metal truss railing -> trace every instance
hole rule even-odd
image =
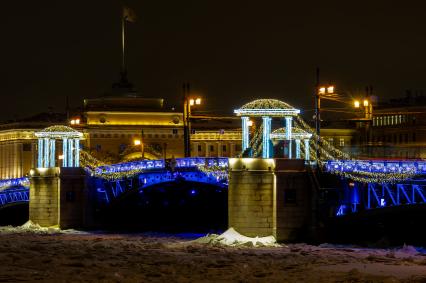
[[[426,206],[426,180],[408,181],[404,183],[391,184],[385,183],[380,184],[376,183],[370,183],[366,184],[355,182],[346,183],[341,191],[340,202],[337,208],[336,216],[342,216],[352,213],[356,213],[365,210],[404,205],[425,204]]]
[[[0,206],[2,206],[13,203],[24,202],[28,202],[29,200],[29,188],[25,187],[21,187],[17,188],[12,188],[1,191],[0,192]]]

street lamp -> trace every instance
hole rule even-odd
[[[190,127],[191,107],[194,106],[201,105],[202,101],[203,100],[199,97],[189,97],[190,91],[190,87],[189,83],[184,83],[183,85],[184,103],[184,149],[185,157],[190,157],[191,154],[190,149]]]
[[[360,102],[357,100],[354,101],[354,106],[355,108],[359,108],[360,106]]]
[[[371,101],[369,99],[365,98],[364,100],[363,98],[362,104],[364,108],[365,118],[367,120],[372,120],[373,105]],[[354,107],[358,109],[361,107],[361,101],[359,100],[354,100]]]
[[[335,98],[337,94],[335,92],[335,86],[333,85],[320,86],[318,82],[318,76],[319,78],[318,69],[317,72],[317,86],[315,94],[315,125],[317,137],[316,140],[316,152],[318,160],[319,158],[319,153],[320,131],[320,121],[321,98],[326,99],[330,99]]]

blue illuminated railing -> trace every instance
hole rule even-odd
[[[337,171],[349,173],[363,172],[380,173],[405,173],[422,174],[426,174],[426,161],[410,161],[376,160],[333,160],[331,161],[327,161],[325,166],[325,170],[329,172]]]
[[[29,178],[27,177],[20,177],[22,178],[8,179],[0,180],[0,191],[6,190],[7,189],[11,187],[15,187],[20,186],[25,187],[29,187]]]
[[[132,171],[136,170],[139,171],[166,169],[166,163],[164,159],[162,160],[148,160],[129,162],[110,165],[97,167],[95,170],[95,174],[107,174],[123,172]],[[176,161],[175,168],[188,168],[200,166],[206,166],[210,167],[217,166],[222,167],[227,167],[228,163],[228,158],[177,158]]]
[[[13,188],[0,191],[0,206],[3,206],[12,203],[24,202],[28,202],[29,200],[29,189],[26,187],[20,187],[18,188]]]

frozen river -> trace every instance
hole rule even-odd
[[[366,249],[347,246],[341,247],[330,245],[313,246],[302,244],[283,245],[279,247],[233,247],[199,243],[187,238],[169,235],[88,233],[71,232],[67,233],[48,233],[20,232],[12,229],[0,228],[0,282],[36,281],[51,282],[426,282],[426,255],[420,250],[409,246],[395,249]]]

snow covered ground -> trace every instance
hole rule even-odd
[[[230,246],[223,245],[222,240],[216,236],[210,236],[197,240],[185,238],[179,236],[150,233],[136,234],[111,234],[100,232],[90,233],[33,227],[29,223],[26,228],[0,227],[0,282],[34,281],[53,282],[426,282],[426,252],[410,246],[396,249],[368,249],[324,244],[319,246],[314,246],[303,244],[274,245],[267,247],[268,242],[253,248],[254,244]],[[232,237],[239,237],[231,231]]]

